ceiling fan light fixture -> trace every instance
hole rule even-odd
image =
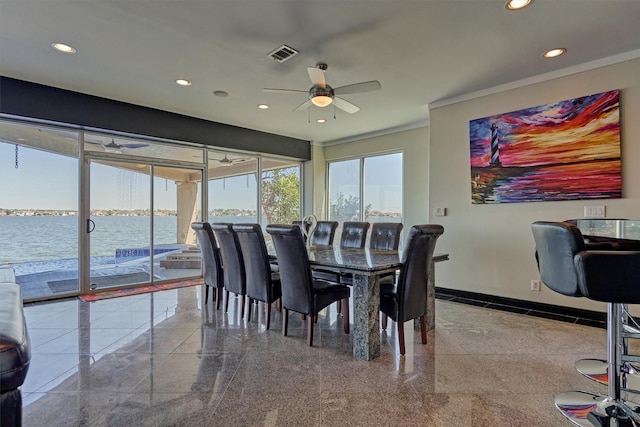
[[[333,99],[331,96],[325,95],[316,95],[311,98],[311,102],[315,105],[319,107],[324,107],[328,106],[333,103]]]
[[[535,0],[508,0],[505,6],[507,10],[519,10],[524,8],[530,5]]]

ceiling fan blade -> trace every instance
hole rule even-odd
[[[322,88],[326,87],[325,73],[322,69],[315,67],[310,67],[312,66],[308,67],[307,66],[308,73],[311,80],[313,84]]]
[[[381,89],[381,85],[379,81],[375,80],[371,81],[357,83],[343,86],[334,89],[334,93],[337,95],[351,94],[356,93],[360,93],[373,91]]]
[[[309,108],[311,104],[311,102],[309,99],[302,104],[294,109],[293,111],[301,111]]]
[[[262,91],[265,92],[270,92],[289,93],[308,93],[308,91],[306,90],[283,89],[271,88],[263,88]]]
[[[131,149],[137,148],[140,148],[149,146],[149,144],[141,143],[132,143],[128,144],[123,144],[120,146]]]
[[[348,113],[352,114],[357,112],[361,109],[360,108],[354,104],[350,103],[350,102],[338,97],[334,97],[333,103],[339,108],[343,110]]]

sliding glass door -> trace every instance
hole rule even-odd
[[[90,290],[99,291],[107,288],[151,282],[151,222],[150,218],[151,194],[151,166],[120,162],[94,160],[90,162],[90,215],[87,221],[87,231],[90,237]]]
[[[88,213],[86,224],[89,253],[89,287],[82,292],[94,292],[110,288],[132,287],[142,284],[170,281],[199,276],[201,271],[200,253],[197,249],[195,235],[190,225],[201,218],[201,185],[204,167],[203,150],[164,145],[151,142],[119,138],[96,134],[87,134],[85,140],[86,156],[89,173],[89,206],[85,208]]]

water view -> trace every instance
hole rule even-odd
[[[0,250],[0,265],[9,265],[14,269],[17,281],[21,286],[25,298],[78,290],[78,217],[73,215],[59,216],[0,216],[0,238],[3,244]],[[90,260],[92,282],[100,283],[100,277],[111,276],[110,285],[122,285],[112,276],[117,275],[125,280],[132,279],[137,282],[150,282],[149,248],[150,216],[92,216],[96,229],[91,233]],[[159,263],[171,255],[175,257],[187,251],[194,251],[195,245],[181,245],[176,243],[177,216],[155,216],[154,221],[154,235],[155,255],[154,280],[198,275],[201,270],[190,265],[176,263],[177,268],[167,268]],[[255,222],[255,217],[220,216],[209,218],[210,222]]]

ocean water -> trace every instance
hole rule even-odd
[[[0,264],[12,264],[18,275],[45,271],[78,269],[78,217],[72,216],[0,216]],[[150,217],[136,216],[100,216],[91,218],[95,223],[95,228],[91,235],[90,249],[92,266],[115,263],[116,249],[148,248],[150,239]],[[176,233],[176,216],[160,216],[155,218],[154,229],[154,241],[156,245],[175,244],[177,240]],[[253,217],[210,217],[209,222],[255,222]]]

